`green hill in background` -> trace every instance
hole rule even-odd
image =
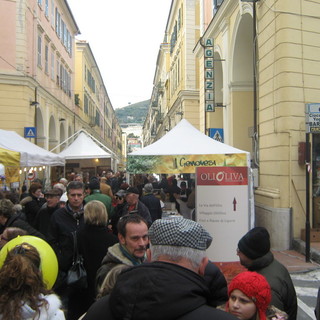
[[[115,113],[117,117],[121,127],[135,123],[135,124],[139,124],[143,125],[144,122],[146,117],[148,108],[149,108],[150,100],[146,100],[120,108],[115,109]]]

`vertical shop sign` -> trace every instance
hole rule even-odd
[[[209,112],[213,112],[215,111],[214,86],[214,65],[213,60],[214,52],[213,48],[214,42],[212,38],[206,38],[204,44],[204,48],[205,52],[204,57],[204,78],[205,84],[204,82],[205,94],[205,111]]]
[[[249,229],[249,188],[248,167],[198,167],[196,171],[196,220],[213,236],[215,245],[210,246],[207,251],[209,259],[216,262],[230,262],[239,261],[236,252],[238,241]]]

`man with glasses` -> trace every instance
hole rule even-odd
[[[152,221],[149,209],[146,206],[146,205],[139,200],[139,191],[137,188],[133,187],[129,187],[126,191],[125,197],[126,203],[122,211],[122,215],[136,213],[143,217],[147,222],[149,227],[152,223]]]
[[[116,266],[120,264],[124,264],[130,266],[139,265],[146,259],[146,251],[149,243],[147,222],[138,214],[130,214],[121,217],[118,223],[118,234],[119,242],[108,249],[107,255],[103,258],[101,267],[97,272],[97,286],[100,287],[107,274]]]

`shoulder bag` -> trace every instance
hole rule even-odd
[[[73,260],[72,265],[68,272],[67,277],[67,283],[69,287],[77,289],[83,288],[87,288],[87,273],[85,268],[84,267],[83,262],[83,258],[79,253],[78,247],[77,244],[77,239],[76,232],[72,232],[74,246],[73,255]]]

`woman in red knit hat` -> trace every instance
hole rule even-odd
[[[239,274],[229,283],[228,291],[229,299],[226,306],[226,310],[241,320],[257,320],[278,319],[287,320],[287,315],[283,312],[273,307],[269,307],[271,299],[271,291],[270,286],[264,276],[261,275],[255,272],[247,271]]]

